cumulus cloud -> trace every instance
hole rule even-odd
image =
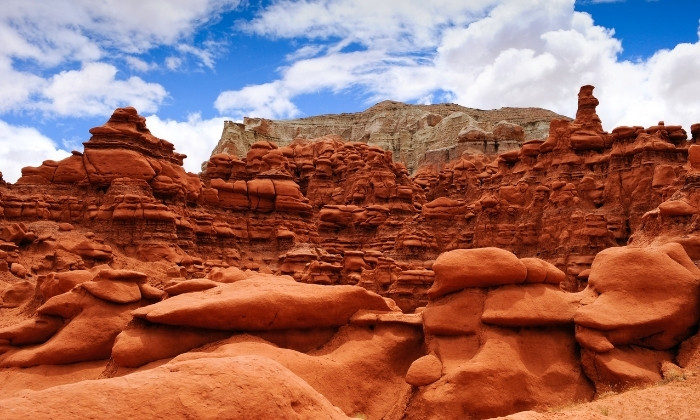
[[[496,4],[498,0],[473,0],[469,1],[435,0],[427,2],[420,0],[313,0],[299,1],[284,0],[275,2],[249,22],[241,25],[242,29],[256,34],[280,38],[341,39],[366,45],[372,45],[380,49],[405,50],[414,51],[418,49],[433,47],[441,29],[446,26],[462,25],[474,21]]]
[[[221,12],[232,9],[239,4],[240,0],[179,0],[157,1],[127,0],[54,0],[50,4],[37,0],[4,0],[0,13],[0,112],[32,110],[40,110],[48,114],[82,116],[106,114],[110,108],[125,104],[131,104],[152,113],[166,96],[165,88],[156,83],[147,82],[138,77],[124,78],[117,71],[116,62],[125,62],[131,69],[142,72],[154,69],[156,65],[143,60],[139,55],[155,47],[172,46],[175,53],[194,58],[208,68],[213,68],[217,43],[207,40],[199,46],[182,44],[182,40],[192,36],[195,30],[207,22],[215,20]],[[184,58],[174,57],[166,61],[165,67],[171,70],[179,69]]]
[[[30,99],[44,88],[46,84],[46,80],[39,76],[26,72],[21,72],[13,69],[10,60],[6,57],[0,56],[0,112],[4,112],[21,108],[30,101]]]
[[[245,87],[236,91],[226,91],[221,93],[217,98],[214,104],[217,110],[222,113],[227,112],[233,113],[238,120],[245,115],[252,115],[265,118],[290,118],[298,115],[299,111],[289,98],[294,94],[287,91],[283,83],[279,81],[269,83]]]
[[[129,68],[136,71],[141,72],[146,72],[158,68],[158,65],[155,63],[150,63],[137,57],[133,56],[126,56],[124,59]]]
[[[214,54],[212,46],[215,44],[210,44],[208,48],[198,48],[188,44],[177,44],[177,50],[184,54],[190,55],[195,57],[199,60],[202,65],[208,68],[213,69],[215,64]]]
[[[49,4],[40,0],[4,0],[0,13],[0,39],[13,41],[0,46],[0,54],[28,58],[53,66],[66,60],[91,61],[98,59],[105,48],[111,48],[130,53],[139,53],[159,45],[172,45],[184,36],[191,35],[194,30],[204,22],[213,18],[223,11],[232,9],[239,4],[240,0],[164,0],[160,1],[126,0],[54,0]]]
[[[174,144],[176,152],[188,155],[184,162],[184,166],[187,171],[195,173],[201,172],[201,164],[208,160],[211,153],[221,137],[223,128],[223,121],[232,119],[227,117],[219,117],[203,120],[200,113],[189,114],[185,121],[179,121],[171,119],[163,119],[157,115],[151,115],[147,117],[147,125],[150,131],[156,136],[164,139]]]
[[[302,113],[293,102],[297,96],[322,90],[337,92],[358,87],[365,92],[368,104],[376,100],[429,101],[446,98],[467,106],[487,109],[508,106],[540,106],[570,116],[575,115],[577,87],[593,83],[601,103],[598,109],[606,130],[622,124],[651,125],[664,118],[670,123],[688,126],[700,115],[692,98],[700,97],[700,87],[692,72],[698,68],[700,42],[679,45],[671,50],[658,52],[646,61],[629,62],[618,59],[623,47],[612,30],[596,25],[590,15],[574,10],[574,0],[487,0],[466,2],[438,1],[307,0],[298,2],[284,0],[272,3],[249,22],[240,25],[245,31],[270,38],[305,39],[310,42],[286,57],[289,64],[280,68],[278,80],[221,93],[215,104],[219,111],[283,118]]]
[[[0,150],[0,167],[2,171],[3,179],[8,182],[15,182],[21,175],[21,169],[26,166],[36,166],[45,160],[60,160],[69,156],[70,153],[59,149],[53,141],[34,128],[11,125],[0,119],[0,142],[3,146]]]
[[[148,83],[138,77],[131,77],[125,80],[116,79],[117,68],[112,65],[103,63],[88,63],[79,70],[64,71],[51,77],[46,88],[41,92],[42,98],[35,107],[59,115],[75,117],[98,115],[103,114],[108,116],[115,107],[130,105],[135,107],[143,112],[152,112],[156,110],[159,104],[167,94],[163,86],[156,83]]]

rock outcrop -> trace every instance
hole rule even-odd
[[[496,110],[485,110],[466,108],[455,104],[413,105],[390,101],[384,101],[362,112],[350,114],[326,115],[290,120],[271,120],[259,118],[244,118],[243,123],[225,122],[221,138],[211,155],[223,153],[243,158],[253,144],[260,141],[273,142],[282,148],[296,139],[308,140],[330,135],[337,135],[347,142],[360,142],[392,152],[394,159],[405,164],[411,174],[424,162],[444,162],[466,151],[491,154],[518,149],[525,140],[540,139],[546,136],[551,118],[566,118],[541,108],[503,108]]]
[[[348,418],[305,382],[277,362],[260,356],[235,357],[184,361],[118,378],[79,382],[30,393],[21,397],[0,400],[0,406],[6,419],[44,418],[59,419],[71,419],[88,417],[96,419],[112,419],[117,417],[142,418],[166,417],[171,418],[240,418],[252,416],[261,418],[272,417],[282,419],[311,418],[342,419]]]
[[[496,156],[466,152],[454,159],[436,159],[411,175],[393,153],[365,141],[351,142],[332,134],[310,139],[298,135],[282,146],[260,138],[242,155],[214,153],[201,175],[186,173],[171,144],[152,135],[134,108],[118,109],[105,125],[93,129],[82,153],[26,169],[17,184],[0,183],[0,406],[7,418],[85,416],[85,410],[98,410],[100,415],[234,417],[244,410],[262,417],[479,418],[565,405],[631,386],[642,386],[693,373],[700,365],[697,329],[700,316],[700,239],[696,233],[700,209],[700,146],[695,125],[689,138],[680,126],[619,127],[608,133],[602,129],[592,85],[580,88],[576,120],[553,119],[546,140],[527,140],[525,126],[499,121],[488,127],[467,123],[449,136],[464,144],[510,138],[524,145]],[[436,113],[423,121],[431,129],[456,116]],[[193,406],[171,403],[172,394],[193,402]],[[245,392],[218,392],[233,387]],[[170,393],[181,382],[189,385]]]

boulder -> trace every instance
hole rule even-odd
[[[604,353],[598,353],[586,349],[582,350],[581,363],[586,374],[596,385],[596,389],[622,389],[634,386],[656,384],[662,380],[661,368],[662,364],[672,361],[673,357],[671,351],[660,351],[634,346],[613,349]]]
[[[570,401],[587,400],[593,397],[593,388],[581,369],[579,361],[579,351],[571,334],[566,329],[554,328],[512,330],[488,327],[483,330],[478,339],[482,344],[472,357],[451,362],[450,358],[462,356],[469,351],[462,345],[454,356],[442,352],[440,356],[443,367],[443,374],[436,382],[420,388],[413,396],[405,411],[415,418],[490,418],[530,409],[541,410]]]
[[[218,283],[212,280],[201,278],[203,279],[179,280],[169,281],[164,290],[168,295],[173,296],[179,295],[185,293],[189,293],[201,291],[213,288],[218,286]]]
[[[489,247],[473,249],[460,249],[446,252],[440,255],[432,265],[435,272],[435,282],[428,292],[429,297],[433,299],[468,287],[485,287],[519,283],[523,283],[527,277],[527,267],[512,253],[499,248]]]
[[[600,295],[590,304],[578,309],[574,318],[577,325],[600,331],[614,346],[637,345],[658,350],[665,350],[673,347],[692,334],[700,316],[700,271],[689,258],[680,244],[672,243],[656,248],[617,247],[607,249],[597,254],[591,267],[587,284]]]
[[[137,271],[132,270],[116,269],[106,269],[98,272],[96,276],[95,275],[95,280],[106,280],[128,282],[141,283],[145,283],[148,278],[147,274]]]
[[[379,310],[390,310],[390,307],[382,297],[360,287],[350,286],[327,286],[297,283],[290,278],[261,275],[229,284],[220,284],[216,287],[206,290],[173,297],[158,303],[137,309],[133,312],[134,316],[155,323],[221,330],[260,331],[294,328],[311,328],[345,325],[352,315],[360,309]]]
[[[21,306],[32,298],[35,292],[35,284],[29,280],[23,280],[10,285],[2,290],[0,290],[0,307],[7,308],[15,308]]]
[[[217,268],[213,269],[209,274],[208,278],[216,282],[225,283],[231,283],[245,279],[249,276],[238,267],[228,267],[226,268]]]
[[[88,281],[80,285],[82,287],[94,296],[106,301],[121,304],[136,302],[140,301],[141,297],[141,293],[138,284],[130,282],[103,280],[99,280],[95,281]]]
[[[442,375],[442,364],[439,358],[433,354],[429,354],[414,361],[406,374],[406,382],[414,386],[423,386],[428,385],[438,380]]]

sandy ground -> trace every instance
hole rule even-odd
[[[694,420],[700,419],[700,369],[693,367],[685,370],[684,375],[678,377],[647,388],[633,389],[618,393],[607,393],[599,396],[594,401],[580,404],[554,408],[548,412],[540,413],[530,411],[518,413],[502,418],[512,420],[556,420],[594,419],[646,420],[651,419]]]

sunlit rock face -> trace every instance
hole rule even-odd
[[[567,118],[547,110],[538,108],[503,108],[496,110],[482,110],[463,107],[455,104],[413,105],[390,101],[384,101],[362,112],[349,114],[324,115],[292,120],[273,120],[245,117],[243,123],[225,122],[221,138],[212,154],[223,153],[243,157],[253,144],[259,141],[270,141],[282,147],[297,139],[313,139],[333,134],[349,142],[362,142],[392,152],[394,160],[403,162],[411,174],[425,162],[444,162],[458,156],[464,151],[493,154],[518,149],[524,141],[546,137],[551,118]]]
[[[25,168],[17,184],[0,183],[0,407],[7,418],[83,416],[89,407],[110,418],[112,411],[198,417],[235,416],[254,409],[282,418],[341,418],[361,415],[371,418],[481,418],[567,405],[609,390],[657,383],[692,368],[700,358],[697,332],[700,303],[700,239],[696,233],[700,211],[700,147],[696,143],[700,129],[658,124],[652,127],[617,127],[610,133],[603,131],[591,85],[579,92],[576,119],[555,118],[536,139],[525,121],[479,119],[449,107],[421,108],[386,102],[372,108],[373,118],[357,114],[298,121],[291,141],[274,142],[286,126],[266,119],[240,127],[242,139],[252,132],[255,141],[232,153],[219,149],[205,164],[201,174],[187,173],[171,143],[154,136],[134,108],[121,108],[67,159]],[[186,395],[207,396],[206,403],[164,409],[171,395],[149,388],[155,382],[166,388],[187,381]],[[414,167],[406,158],[406,143],[385,148],[396,136],[413,143],[427,139],[420,150],[425,165]],[[219,392],[211,386],[255,388],[250,396]],[[95,387],[110,396],[108,407],[90,391]],[[38,392],[17,396],[28,388]]]

